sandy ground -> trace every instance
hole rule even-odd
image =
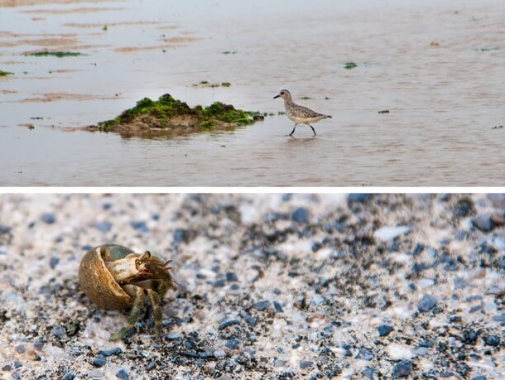
[[[398,378],[503,379],[505,356],[504,344],[505,306],[505,232],[504,225],[505,195],[378,195],[374,196],[304,195],[4,195],[0,196],[0,377],[4,379],[98,379],[311,378],[361,379]],[[153,320],[149,312],[136,326],[136,333],[117,343],[107,339],[123,325],[126,313],[99,311],[80,290],[77,274],[80,260],[92,246],[114,241],[140,252],[149,249],[165,259],[174,259],[174,274],[181,287],[165,296],[163,307],[164,329],[161,342],[153,341]]]

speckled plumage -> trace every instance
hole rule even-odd
[[[286,114],[295,124],[292,131],[288,136],[292,136],[298,124],[306,124],[310,126],[315,136],[316,134],[315,130],[310,123],[315,123],[323,119],[330,118],[332,116],[319,113],[312,110],[306,107],[297,104],[293,102],[292,97],[289,91],[285,89],[282,89],[279,94],[274,97],[274,99],[281,97],[284,99],[284,103]]]

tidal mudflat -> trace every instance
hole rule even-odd
[[[357,1],[353,2],[322,0],[315,5],[304,1],[267,2],[199,1],[174,6],[168,2],[110,1],[0,1],[0,186],[349,186],[372,185],[379,186],[504,185],[503,147],[505,140],[502,79],[505,75],[505,51],[502,16],[505,12],[505,2],[497,0],[473,1]],[[81,131],[77,128],[114,118],[146,97],[155,100],[167,93],[191,106],[208,106],[217,101],[248,111],[259,111],[268,115],[263,122],[226,131],[211,130],[197,134],[146,139]],[[286,138],[293,125],[281,112],[282,104],[271,99],[283,88],[290,88],[299,103],[334,117],[319,125],[316,139],[309,127],[299,126],[295,138]]]

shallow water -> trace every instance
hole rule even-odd
[[[370,1],[299,1],[196,1],[174,8],[166,1],[131,1],[73,2],[0,8],[0,69],[16,75],[0,78],[0,186],[236,186],[504,186],[505,162],[503,158],[505,129],[492,127],[505,124],[505,31],[503,24],[505,5],[503,1]],[[284,109],[281,101],[271,99],[282,88],[289,88],[297,102],[334,117],[314,125],[319,136],[313,138],[309,127],[299,126],[293,138],[286,137],[293,125],[285,116],[267,117],[264,122],[234,130],[158,140],[125,139],[117,135],[74,131],[73,127],[92,124],[114,117],[143,97],[157,98],[167,92],[191,105],[223,101],[244,109],[276,113]],[[46,49],[83,52],[86,56],[62,58],[24,56],[28,53]],[[203,88],[192,85],[203,80],[213,83],[232,82],[229,88]],[[357,62],[356,69],[344,70],[345,62]],[[387,109],[389,114],[377,113]]]

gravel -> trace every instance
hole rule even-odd
[[[503,334],[505,323],[505,256],[501,248],[505,239],[505,228],[495,216],[490,230],[489,215],[503,215],[505,203],[504,195],[378,195],[286,194],[282,195],[128,194],[1,194],[0,201],[0,378],[108,379],[303,378],[454,378],[499,379],[505,371],[505,354]],[[140,252],[149,250],[172,263],[178,289],[167,294],[162,305],[164,327],[161,341],[154,341],[152,310],[140,319],[131,335],[116,343],[107,339],[123,325],[127,312],[99,310],[81,291],[77,276],[80,261],[89,248],[112,241]]]

